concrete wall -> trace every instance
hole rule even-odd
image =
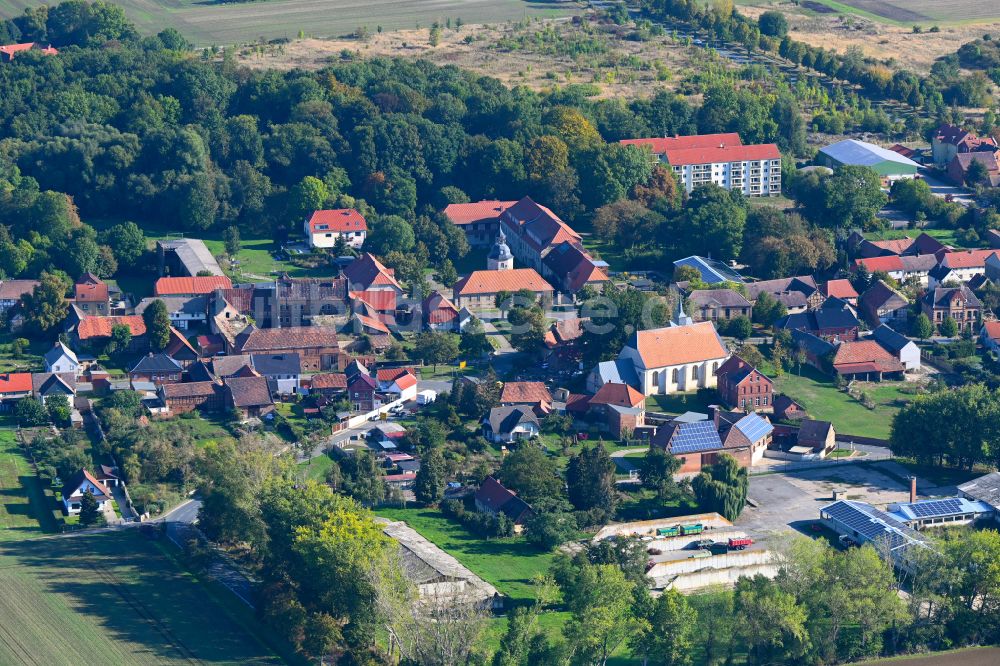
[[[776,578],[779,568],[776,564],[763,564],[746,567],[714,570],[705,570],[678,576],[664,585],[663,589],[673,589],[683,593],[695,592],[709,587],[721,585],[725,587],[733,587],[740,577],[752,577],[759,574],[771,578]]]
[[[663,587],[659,582],[668,580],[682,574],[697,572],[707,569],[718,569],[741,568],[753,565],[773,564],[777,559],[769,550],[748,550],[744,551],[736,551],[704,558],[693,558],[656,563],[646,574],[656,582],[658,587]]]

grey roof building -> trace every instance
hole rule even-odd
[[[179,363],[169,356],[162,353],[150,354],[141,358],[131,370],[130,374],[167,373],[181,373],[183,369]]]
[[[701,276],[702,281],[708,284],[715,284],[729,281],[730,282],[742,283],[744,280],[740,274],[722,262],[709,258],[698,256],[690,256],[673,262],[675,267],[688,266],[695,268]]]
[[[298,353],[287,353],[283,354],[251,354],[251,359],[252,367],[259,373],[264,376],[293,376],[301,374],[301,361]]]
[[[973,500],[981,501],[991,506],[995,511],[1000,510],[1000,472],[994,472],[983,476],[979,477],[958,486],[959,493],[964,497]]]

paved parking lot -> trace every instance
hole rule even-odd
[[[906,483],[907,471],[896,463],[887,462],[862,465],[839,465],[826,469],[813,469],[794,472],[751,476],[748,496],[759,504],[757,508],[748,505],[735,524],[760,539],[793,530],[809,534],[809,525],[818,520],[820,507],[832,502],[833,491],[842,491],[842,498],[863,501],[883,508],[888,503],[909,501],[909,489]],[[918,480],[918,496],[939,496],[955,493],[954,487],[934,487]]]

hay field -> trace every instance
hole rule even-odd
[[[1000,19],[1000,3],[990,0],[813,0],[803,5],[824,5],[835,11],[841,12],[853,10],[865,16],[877,17],[896,23],[959,22]]]
[[[848,47],[858,47],[867,55],[881,60],[892,58],[901,66],[919,73],[927,73],[937,58],[957,51],[960,46],[987,33],[997,34],[1000,30],[1000,0],[996,4],[997,19],[974,22],[952,23],[941,21],[939,32],[930,32],[926,29],[920,34],[913,34],[911,23],[897,24],[881,19],[868,18],[851,13],[816,14],[787,3],[769,4],[756,0],[754,6],[740,6],[740,12],[755,18],[768,9],[779,9],[788,17],[791,37],[811,45],[844,53]]]
[[[255,638],[250,627],[245,628],[225,613],[200,584],[176,568],[172,561],[134,529],[66,538],[34,539],[0,544],[0,664],[46,665],[112,664],[126,666],[186,664],[227,664],[274,665],[283,663]]]
[[[263,0],[258,2],[220,3],[213,0],[116,0],[142,33],[155,33],[167,27],[174,27],[198,46],[243,43],[259,39],[294,38],[302,31],[306,36],[326,38],[349,34],[360,26],[366,26],[374,33],[379,25],[386,30],[428,27],[436,20],[460,19],[466,23],[490,23],[522,18],[527,15],[555,16],[572,11],[579,7],[573,2],[512,0]],[[37,0],[0,0],[0,17],[6,18],[20,14],[25,7],[43,4]]]

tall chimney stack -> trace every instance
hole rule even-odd
[[[915,476],[910,476],[910,493],[909,502],[913,504],[916,500],[917,492],[917,480]]]

